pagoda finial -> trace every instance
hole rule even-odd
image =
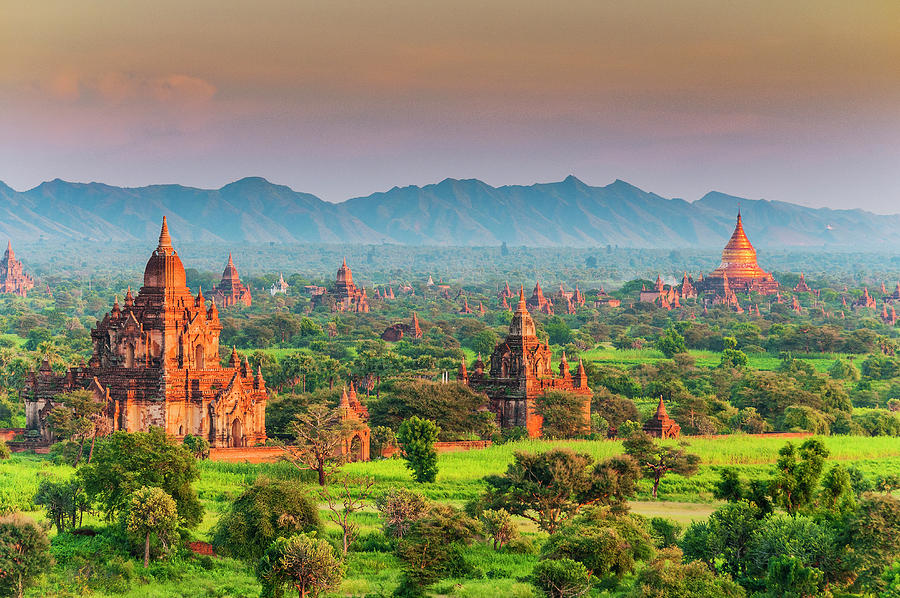
[[[667,419],[668,415],[664,403],[663,398],[661,395],[660,397],[658,405],[656,412],[656,419]]]
[[[172,243],[167,224],[167,219],[164,215],[158,244],[158,249],[168,248],[171,249],[172,247]]]
[[[232,255],[231,251],[230,253],[229,251],[228,261],[228,265],[230,266],[234,266]]]

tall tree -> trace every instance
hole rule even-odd
[[[50,564],[49,546],[50,542],[45,532],[30,518],[19,513],[0,517],[0,595],[23,598],[25,591],[35,577],[41,574]]]
[[[344,463],[345,459],[340,450],[348,435],[349,429],[342,419],[340,410],[321,404],[312,406],[304,413],[298,414],[290,427],[296,443],[289,445],[282,444],[284,460],[301,470],[312,470],[317,472],[319,486],[325,487],[326,478],[330,471]]]
[[[165,545],[170,541],[177,525],[178,515],[175,501],[163,489],[145,486],[132,493],[125,521],[128,531],[144,537],[144,569],[149,566],[151,534],[156,534],[157,538]]]
[[[437,463],[437,453],[434,444],[440,433],[440,428],[432,421],[414,416],[402,423],[398,431],[397,439],[408,469],[412,471],[414,479],[419,483],[434,482],[438,472]]]
[[[700,459],[698,455],[688,453],[682,448],[659,445],[646,433],[639,431],[630,435],[623,443],[626,454],[634,458],[640,466],[645,478],[652,480],[652,495],[656,499],[659,484],[662,478],[669,473],[674,473],[689,477],[695,474],[699,468]]]
[[[343,577],[345,568],[340,559],[336,556],[332,547],[327,541],[303,534],[299,534],[286,538],[277,538],[266,551],[257,567],[257,576],[262,584],[265,596],[281,596],[283,587],[287,585],[294,588],[300,598],[317,595],[338,585]]]
[[[796,515],[803,508],[811,504],[823,472],[825,460],[829,454],[822,442],[816,439],[808,439],[798,449],[789,441],[780,451],[773,478],[770,483],[770,492],[776,504],[792,515]]]
[[[77,390],[57,395],[52,399],[56,405],[48,416],[48,423],[55,436],[76,442],[80,446],[73,466],[77,467],[83,456],[86,439],[90,437],[95,439],[98,431],[99,417],[104,405],[94,400],[93,393],[87,390]]]

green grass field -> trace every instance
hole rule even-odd
[[[658,500],[651,499],[647,480],[630,507],[640,515],[668,517],[684,525],[707,516],[718,504],[711,495],[720,467],[733,466],[748,475],[767,475],[780,449],[788,440],[799,444],[804,438],[737,436],[689,439],[690,449],[703,459],[699,473],[689,479],[674,475],[662,479]],[[620,441],[551,441],[527,440],[480,450],[440,454],[438,480],[431,484],[415,484],[399,458],[346,465],[341,475],[374,478],[379,492],[396,487],[417,488],[431,499],[459,506],[481,493],[483,475],[502,473],[511,462],[516,451],[544,451],[556,447],[568,447],[600,459],[621,453]],[[216,559],[213,568],[203,568],[194,561],[179,563],[173,578],[172,567],[155,566],[146,573],[134,562],[136,579],[122,595],[137,597],[188,596],[192,598],[258,595],[259,587],[249,566],[230,559]],[[475,545],[470,553],[477,575],[443,581],[434,588],[434,594],[458,597],[494,596],[534,596],[532,587],[524,581],[538,557],[533,554],[497,553],[483,545]],[[284,463],[254,464],[204,461],[200,464],[201,477],[195,486],[206,510],[204,520],[195,533],[197,539],[208,540],[211,529],[229,503],[258,475],[298,480],[297,471]],[[54,465],[44,456],[16,455],[0,464],[0,507],[25,511],[37,519],[44,518],[31,502],[38,484],[44,476],[65,477],[74,474],[71,467]],[[856,467],[869,476],[900,473],[900,439],[881,437],[849,437],[833,436],[820,438],[831,454],[831,459]],[[390,552],[352,552],[347,559],[348,572],[338,596],[390,595],[399,575],[399,564]],[[60,562],[28,596],[37,597],[89,595],[94,596],[112,595],[90,591],[88,581],[71,578],[71,571]],[[364,535],[378,530],[379,519],[371,507],[355,517]],[[543,534],[522,518],[521,529],[539,545]],[[337,527],[328,522],[325,534],[336,534]],[[323,520],[327,522],[327,507],[320,502]],[[88,517],[86,523],[101,524],[95,517]],[[310,492],[316,492],[316,485],[309,485]]]

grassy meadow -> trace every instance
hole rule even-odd
[[[121,588],[117,588],[115,579],[96,580],[89,566],[80,566],[79,549],[75,541],[52,547],[58,564],[27,595],[32,597],[124,595],[138,597],[189,596],[193,598],[258,595],[259,587],[249,566],[228,558],[205,559],[182,555],[167,563],[154,563],[146,572],[134,558],[121,562]],[[647,480],[631,506],[638,515],[668,517],[684,525],[693,520],[705,518],[717,505],[711,494],[720,467],[736,467],[747,474],[766,474],[777,459],[777,452],[787,441],[803,442],[803,438],[737,435],[688,438],[690,449],[702,458],[701,470],[691,478],[672,475],[662,479],[658,500],[652,501]],[[480,450],[440,454],[437,482],[430,484],[415,484],[399,458],[346,465],[339,475],[374,478],[378,492],[398,486],[416,488],[433,500],[459,505],[481,493],[483,476],[503,472],[517,451],[544,451],[561,445],[600,459],[621,453],[620,441],[553,441],[525,440]],[[433,595],[461,597],[495,596],[526,597],[536,595],[526,580],[537,558],[536,550],[520,554],[494,551],[485,544],[474,544],[468,554],[476,572],[464,579],[447,579],[435,585]],[[201,477],[194,485],[205,508],[205,518],[194,534],[196,540],[209,540],[212,528],[230,502],[249,483],[259,475],[297,480],[314,493],[319,489],[285,463],[257,464],[204,461],[200,464]],[[399,576],[399,561],[379,543],[379,518],[371,506],[354,516],[362,533],[359,550],[351,552],[347,560],[347,575],[337,596],[390,596]],[[64,478],[73,474],[72,467],[55,465],[44,456],[20,454],[0,463],[0,506],[26,512],[40,521],[45,517],[31,502],[42,477]],[[900,441],[894,437],[820,437],[834,459],[856,467],[869,476],[900,473]],[[519,519],[523,533],[538,547],[544,536],[529,521]],[[337,527],[328,521],[326,504],[319,501],[326,536],[337,537]],[[89,515],[85,523],[101,526],[102,522]],[[601,589],[592,595],[605,595]]]

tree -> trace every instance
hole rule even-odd
[[[396,445],[396,435],[392,429],[386,426],[375,426],[370,429],[370,453],[375,456],[380,457],[385,449],[392,447]]]
[[[769,565],[773,560],[784,557],[795,557],[805,567],[813,567],[823,571],[835,569],[834,537],[825,524],[821,524],[812,518],[803,515],[791,516],[784,513],[776,513],[763,520],[753,535],[747,551],[747,573],[749,577],[762,578],[767,574]]]
[[[743,598],[746,594],[742,587],[725,577],[718,575],[699,562],[682,563],[682,553],[676,548],[661,550],[656,558],[639,572],[632,591],[628,594],[629,598]]]
[[[571,438],[586,434],[589,430],[589,423],[586,419],[585,409],[586,405],[586,398],[572,393],[560,391],[551,391],[538,396],[534,401],[535,412],[543,418],[541,430],[542,435],[552,439]]]
[[[850,512],[855,506],[855,495],[849,471],[840,464],[834,464],[825,474],[822,480],[819,496],[819,504],[825,510],[835,513]]]
[[[620,578],[633,571],[636,563],[650,558],[654,551],[653,542],[648,533],[644,521],[630,514],[612,512],[608,507],[588,509],[583,513],[568,520],[549,536],[542,550],[542,558],[551,559],[568,558],[583,564],[592,575],[599,577],[610,575]]]
[[[571,559],[564,558],[543,560],[535,565],[532,575],[532,580],[535,586],[550,598],[578,598],[587,594],[591,588],[592,584],[591,575],[584,565]]]
[[[711,514],[707,522],[695,522],[686,531],[680,545],[686,557],[704,562],[712,569],[717,568],[737,579],[746,576],[748,563],[747,556],[754,535],[760,526],[759,511],[755,505],[743,500],[739,500],[721,507]]]
[[[56,405],[48,416],[48,424],[53,433],[58,437],[78,442],[79,450],[73,466],[77,467],[83,456],[85,442],[88,437],[92,437],[91,453],[98,426],[100,413],[104,406],[95,400],[92,392],[85,390],[78,390],[56,395],[53,400]]]
[[[485,534],[492,540],[494,550],[497,550],[511,540],[515,539],[518,535],[518,531],[515,524],[509,512],[504,509],[484,509],[479,517],[484,529]]]
[[[900,499],[888,494],[866,493],[861,498],[857,508],[850,518],[844,532],[844,541],[852,550],[849,564],[859,575],[856,585],[866,589],[878,591],[884,587],[885,582],[881,574],[887,564],[900,560]]]
[[[592,412],[598,414],[607,420],[610,427],[616,428],[626,421],[636,421],[640,419],[640,414],[634,402],[628,398],[610,393],[602,388],[595,392],[594,398],[592,402]]]
[[[503,475],[491,475],[483,478],[488,487],[481,500],[486,508],[505,509],[512,514],[522,516],[536,523],[551,534],[562,521],[589,505],[607,506],[622,509],[627,499],[634,495],[640,471],[632,458],[624,456],[610,458],[595,464],[589,455],[565,449],[553,449],[539,454],[516,452],[512,463]]]
[[[44,506],[51,521],[56,527],[58,533],[80,526],[84,512],[90,509],[90,502],[84,490],[82,481],[78,478],[72,478],[64,481],[42,480],[33,500],[35,505]]]
[[[191,484],[200,477],[196,460],[187,448],[165,434],[161,428],[153,427],[147,432],[115,432],[97,442],[93,461],[76,471],[89,497],[104,510],[108,519],[112,519],[127,507],[132,493],[145,485],[160,488],[175,500],[179,516],[186,527],[195,527],[202,519],[203,509]]]
[[[766,593],[760,594],[760,598],[812,598],[821,596],[825,583],[825,577],[822,571],[814,567],[805,566],[800,559],[792,556],[784,556],[770,561],[765,578]]]
[[[277,538],[265,552],[257,566],[257,576],[263,586],[263,595],[267,597],[281,596],[285,585],[290,586],[297,591],[299,597],[316,596],[325,591],[337,587],[344,575],[345,567],[328,542],[314,537],[314,535],[299,534],[286,538]]]
[[[401,423],[398,433],[397,439],[407,466],[413,473],[413,477],[418,483],[434,482],[438,471],[437,466],[437,453],[434,444],[440,433],[440,429],[433,421],[424,419],[415,416]]]
[[[295,438],[295,445],[282,445],[284,460],[301,470],[312,470],[317,472],[319,486],[325,486],[327,476],[333,468],[342,464],[344,460],[340,450],[348,435],[349,429],[342,419],[340,410],[321,404],[310,406],[306,412],[297,415],[290,428]]]
[[[383,528],[386,535],[390,537],[400,539],[407,533],[414,523],[428,511],[428,502],[422,495],[417,492],[403,488],[396,488],[376,498],[376,508],[381,513],[383,520]]]
[[[342,529],[342,543],[343,555],[347,554],[350,545],[358,534],[358,526],[351,518],[354,513],[361,510],[373,490],[374,481],[369,477],[354,486],[349,479],[344,479],[337,492],[337,497],[333,496],[332,492],[325,488],[321,490],[320,494],[327,503],[330,511],[329,518]]]
[[[800,446],[799,450],[789,441],[779,452],[779,458],[776,464],[773,478],[770,484],[770,492],[777,505],[783,507],[790,515],[796,515],[798,511],[811,503],[823,471],[825,459],[828,455],[828,451],[820,440],[808,439]]]
[[[467,385],[455,382],[445,384],[420,380],[390,380],[380,385],[380,399],[369,404],[370,426],[385,426],[397,431],[404,421],[414,416],[434,421],[440,428],[439,440],[448,441],[475,436],[486,439],[496,430],[495,417],[488,409],[487,395],[475,391]]]
[[[32,580],[43,572],[50,564],[49,546],[50,542],[45,531],[31,519],[21,514],[14,514],[0,517],[0,594],[19,598],[23,598],[25,589],[31,584]]]
[[[273,480],[261,475],[234,500],[220,519],[213,530],[212,544],[220,553],[250,562],[258,561],[274,540],[300,533],[317,531],[321,524],[317,506],[303,487],[293,482]]]
[[[396,554],[403,562],[403,578],[400,584],[412,590],[420,592],[433,582],[445,576],[459,571],[462,563],[462,548],[471,543],[473,536],[480,530],[477,522],[458,509],[442,504],[433,504],[423,516],[414,522],[408,533],[397,542]]]
[[[149,566],[151,534],[155,534],[165,546],[176,529],[178,517],[175,501],[161,488],[144,486],[131,494],[130,503],[125,520],[128,531],[144,537],[144,569]]]
[[[11,452],[4,440],[0,440],[0,460],[9,459],[11,456]]]
[[[666,357],[671,359],[675,354],[688,352],[684,337],[673,327],[668,327],[656,342],[656,348],[662,352]]]
[[[203,460],[208,459],[210,454],[210,446],[209,441],[201,436],[187,435],[183,438],[183,443],[189,449],[196,459]]]
[[[636,432],[627,438],[623,443],[626,454],[634,458],[640,466],[645,478],[652,480],[652,494],[655,499],[660,481],[668,473],[674,473],[689,477],[697,472],[700,461],[699,456],[687,452],[683,449],[666,446],[657,445],[649,435],[643,432]]]

